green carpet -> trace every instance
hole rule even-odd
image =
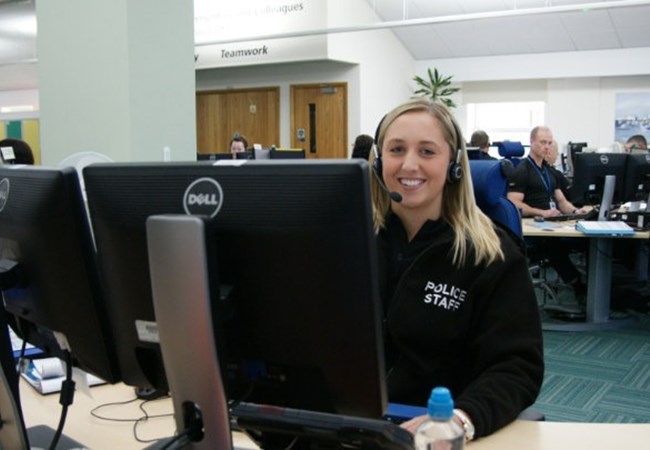
[[[545,415],[547,421],[565,421],[615,423],[629,423],[650,422],[650,315],[637,314],[637,320],[627,327],[615,330],[587,332],[568,332],[544,331],[544,342],[546,369],[543,386],[534,408]]]

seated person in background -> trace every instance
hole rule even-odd
[[[478,147],[481,152],[481,160],[497,160],[489,154],[489,150],[490,142],[489,137],[485,131],[481,130],[476,130],[472,135],[470,141],[470,146],[474,147]]]
[[[559,153],[557,141],[553,141],[550,147],[548,155],[544,158],[548,164],[548,168],[553,172],[556,179],[559,187],[566,198],[569,198],[569,191],[571,183],[564,175],[560,170],[556,168],[555,164],[557,160]]]
[[[368,160],[370,151],[374,143],[374,139],[370,136],[366,134],[362,134],[357,136],[355,140],[351,156],[351,158],[358,158]]]
[[[33,152],[31,148],[28,143],[22,140],[11,138],[7,138],[0,140],[0,147],[11,147],[13,150],[15,158],[12,163],[17,164],[33,165],[35,161],[34,160]]]
[[[376,152],[371,153],[371,163],[376,176],[371,178],[371,193],[380,267],[380,292],[385,311],[384,324],[388,398],[390,402],[425,406],[432,387],[445,386],[451,390],[457,408],[455,420],[476,437],[489,435],[511,422],[537,398],[543,378],[544,366],[540,317],[525,256],[517,243],[480,211],[474,198],[464,141],[454,117],[443,104],[422,97],[412,99],[390,111],[379,124]],[[426,417],[419,416],[401,425],[413,432]],[[391,197],[388,192],[400,194],[399,202]]]
[[[231,141],[229,148],[231,153],[233,153],[234,158],[234,153],[243,152],[248,149],[248,143],[245,137],[241,136],[237,132]]]
[[[553,142],[553,136],[551,130],[544,126],[537,126],[531,131],[530,140],[530,151],[528,157],[518,165],[510,179],[507,197],[516,205],[524,217],[539,216],[546,217],[564,214],[584,214],[588,212],[588,208],[576,208],[566,197],[561,188],[562,183],[551,169],[546,160]],[[580,274],[573,264],[569,257],[569,248],[561,239],[553,238],[530,238],[531,242],[536,243],[538,248],[544,257],[548,259],[555,270],[565,283],[573,287],[576,295],[580,299],[586,292],[586,288],[581,279]]]
[[[629,137],[625,145],[625,151],[630,152],[634,150],[644,150],[647,152],[648,149],[646,137],[640,134]]]

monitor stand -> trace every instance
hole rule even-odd
[[[610,211],[612,207],[613,200],[615,187],[616,177],[615,175],[606,175],[604,185],[602,198],[599,211],[598,220],[601,221],[607,221],[609,218]]]
[[[45,425],[38,425],[27,429],[27,432],[30,448],[35,449],[42,449],[49,448],[55,433],[55,430]],[[64,450],[81,449],[86,448],[87,447],[63,434],[59,438],[56,448],[58,450]]]
[[[222,381],[213,329],[211,300],[207,266],[204,221],[196,216],[166,215],[149,217],[147,221],[147,235],[150,271],[155,314],[158,326],[162,356],[174,407],[174,416],[178,432],[187,431],[193,449],[232,449],[232,443],[228,408]],[[179,330],[185,330],[186,336],[179,336]],[[202,344],[187,348],[194,341]],[[182,299],[182,307],[178,306]]]

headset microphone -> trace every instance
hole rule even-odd
[[[386,192],[390,197],[393,201],[398,202],[398,203],[402,201],[402,197],[399,193],[394,191],[390,191],[383,181],[379,173],[375,170],[373,170],[373,173],[375,177],[380,188]]]

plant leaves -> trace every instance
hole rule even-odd
[[[455,108],[456,106],[453,100],[447,97],[453,94],[460,91],[461,87],[449,87],[452,83],[452,76],[445,76],[441,75],[437,68],[428,68],[427,70],[428,80],[416,75],[413,79],[417,85],[418,89],[413,92],[417,95],[426,96],[435,101],[440,101],[450,108]]]

